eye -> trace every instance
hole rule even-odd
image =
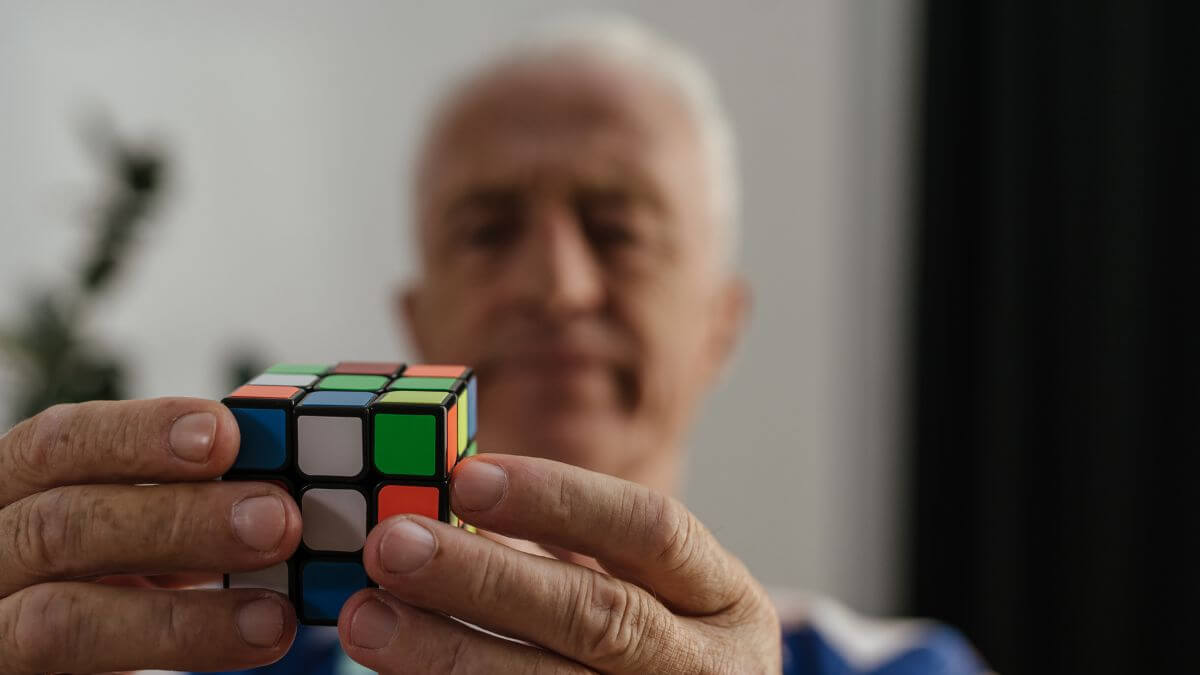
[[[455,199],[447,214],[448,230],[453,233],[454,246],[478,250],[495,250],[511,244],[519,236],[522,223],[520,199],[511,190],[500,188],[477,188],[467,191],[461,198]]]
[[[464,228],[467,246],[474,248],[489,249],[500,248],[509,244],[515,239],[518,230],[516,218],[500,214],[488,214],[471,219]]]
[[[617,248],[635,245],[638,241],[638,233],[634,215],[629,205],[623,200],[590,200],[582,202],[578,208],[578,216],[588,239],[593,245],[603,248]]]
[[[492,202],[494,203],[477,203],[461,209],[455,215],[455,230],[462,237],[461,241],[466,247],[478,250],[497,250],[512,244],[520,234],[521,222],[519,208],[512,204]]]
[[[634,230],[626,221],[614,219],[604,219],[585,223],[587,236],[594,244],[607,247],[631,245],[635,242],[636,238]]]

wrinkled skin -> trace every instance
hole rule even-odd
[[[214,579],[221,570],[255,570],[286,560],[298,546],[302,529],[299,510],[287,493],[267,483],[212,482],[232,465],[238,449],[238,429],[232,414],[218,402],[183,398],[57,405],[16,426],[0,439],[0,673],[103,672],[152,668],[194,670],[245,668],[277,661],[291,646],[297,621],[287,599],[265,590],[188,590],[189,586]]]
[[[369,537],[364,554],[367,570],[383,589],[360,591],[345,604],[338,624],[343,644],[350,657],[381,673],[482,673],[486,672],[543,673],[756,673],[778,671],[780,663],[779,623],[764,592],[748,573],[680,503],[640,485],[546,459],[490,454],[465,461],[456,469],[451,502],[456,512],[489,531],[588,556],[596,566],[543,557],[420,516],[398,516],[378,526]],[[468,628],[445,614],[535,646],[514,643]]]

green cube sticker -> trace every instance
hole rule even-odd
[[[331,366],[331,364],[312,364],[290,363],[280,363],[273,365],[265,371],[266,373],[277,374],[302,374],[319,375],[325,373]]]
[[[374,418],[374,461],[377,468],[385,474],[430,476],[434,475],[439,451],[436,444],[436,416],[428,414],[377,414]]]
[[[392,391],[385,394],[377,400],[381,403],[420,404],[432,404],[436,405],[443,404],[449,396],[449,393],[439,392],[417,391]]]
[[[388,386],[389,390],[419,390],[442,391],[454,391],[454,383],[458,381],[454,378],[422,377],[399,377]]]
[[[331,375],[321,379],[316,388],[324,390],[374,391],[379,389],[385,385],[388,378],[383,376],[361,375]]]
[[[455,451],[460,452],[465,448],[468,437],[468,421],[470,413],[466,393],[466,388],[456,378],[422,377],[399,377],[390,384],[388,389],[392,391],[444,391],[458,393],[457,436],[459,446]]]

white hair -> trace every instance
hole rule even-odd
[[[584,55],[599,61],[649,75],[677,94],[696,126],[708,166],[711,206],[715,221],[722,262],[731,265],[736,261],[740,244],[740,193],[734,134],[718,95],[715,80],[698,59],[682,47],[627,16],[615,15],[583,15],[553,21],[512,43],[489,61],[491,65],[505,64],[542,63],[564,55]]]

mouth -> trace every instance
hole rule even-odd
[[[626,366],[631,362],[633,353],[628,341],[610,333],[602,333],[597,329],[578,329],[572,333],[548,334],[527,333],[503,335],[492,344],[488,354],[478,365],[481,371],[493,369],[516,370],[550,375],[559,372],[565,373],[601,369],[618,369]]]
[[[549,348],[542,350],[524,351],[480,364],[478,370],[481,381],[496,384],[505,382],[517,388],[508,390],[510,394],[535,396],[545,414],[558,409],[591,409],[601,401],[608,401],[619,409],[629,410],[635,408],[639,397],[634,369],[611,357],[591,351]]]
[[[521,326],[501,326],[489,342],[483,358],[477,360],[476,367],[481,383],[489,382],[497,387],[496,394],[502,396],[533,396],[540,406],[572,408],[614,404],[623,409],[637,401],[637,353],[635,340],[616,327],[598,322],[578,322],[565,327]]]

